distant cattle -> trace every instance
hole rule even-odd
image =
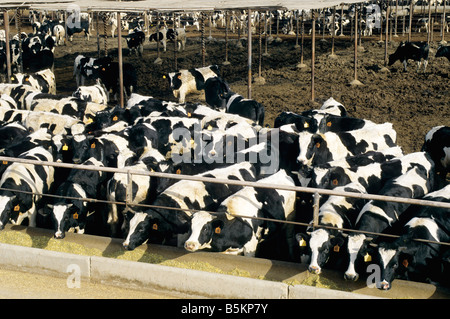
[[[178,43],[178,50],[184,50],[185,49],[186,41],[186,36],[185,29],[183,28],[172,29],[162,28],[156,34],[156,32],[150,35],[149,38],[149,42],[158,41],[163,45],[163,51],[165,52],[167,49],[167,43],[169,40],[174,41],[176,36],[176,39]]]
[[[89,14],[87,13],[80,13],[74,12],[68,16],[66,22],[67,36],[69,37],[69,41],[73,41],[73,36],[74,34],[84,32],[86,38],[87,38],[88,41],[90,37],[90,32],[91,18]]]
[[[398,60],[402,62],[404,66],[404,71],[407,71],[407,61],[411,59],[417,62],[417,72],[419,72],[423,59],[424,68],[424,72],[426,71],[427,63],[428,65],[429,45],[425,42],[401,42],[397,49],[393,54],[389,55],[389,61],[388,65],[390,66],[394,64]]]
[[[106,91],[102,85],[96,84],[97,85],[87,86],[80,86],[73,92],[72,96],[78,98],[78,99],[90,102],[95,102],[95,103],[107,105],[108,101],[107,95]]]
[[[145,34],[140,28],[136,28],[132,30],[131,30],[128,35],[125,36],[126,42],[127,40],[127,45],[130,51],[130,55],[134,50],[137,56],[138,55],[142,56],[143,52],[143,47],[145,39]]]
[[[219,70],[217,65],[210,66],[186,70],[180,70],[176,72],[171,72],[164,76],[169,82],[169,86],[172,91],[175,98],[178,98],[178,103],[184,103],[186,96],[192,93],[199,93],[205,89],[205,83],[209,78],[219,76]]]

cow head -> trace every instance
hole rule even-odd
[[[376,254],[376,245],[372,244],[374,238],[367,237],[363,234],[350,234],[347,238],[347,248],[349,259],[349,265],[343,277],[347,280],[357,281],[359,278],[359,274],[358,272],[366,270],[368,264],[372,262],[373,259]]]
[[[73,145],[73,156],[72,161],[76,164],[80,164],[89,158],[90,138],[87,136],[83,134],[78,134],[73,136],[72,147]]]
[[[192,252],[202,249],[211,248],[211,243],[214,232],[220,233],[223,226],[223,222],[217,219],[216,216],[204,211],[200,211],[195,213],[192,219],[191,224],[190,237],[186,241],[184,245],[185,249]]]
[[[65,232],[70,229],[74,229],[79,233],[83,233],[86,225],[87,209],[87,203],[85,202],[77,201],[77,203],[62,203],[48,206],[52,211],[52,218],[55,232],[54,237],[57,239],[63,239],[65,236]]]
[[[170,89],[172,90],[176,90],[180,89],[182,84],[183,84],[182,80],[182,76],[181,72],[173,72],[163,75],[163,76],[164,79],[168,79]]]
[[[300,153],[297,159],[298,162],[303,165],[312,166],[325,163],[333,160],[332,155],[328,149],[327,145],[327,141],[324,134],[311,134],[307,132],[300,132],[299,143]]]
[[[206,103],[210,106],[217,109],[222,110],[226,109],[227,100],[226,99],[231,92],[232,92],[228,85],[224,80],[219,77],[213,77],[206,80],[205,85],[205,95]]]
[[[309,242],[309,247],[311,251],[311,261],[308,269],[311,273],[320,274],[322,268],[328,261],[332,255],[332,254],[341,252],[341,248],[344,243],[344,239],[341,233],[336,231],[321,228],[311,232]]]
[[[377,255],[378,264],[381,269],[381,273],[380,282],[377,283],[377,287],[383,290],[387,290],[391,289],[393,280],[409,266],[410,260],[408,262],[408,257],[403,252],[408,249],[405,247],[401,247],[395,244],[391,243],[381,243],[378,248]]]
[[[127,250],[133,250],[137,247],[143,244],[148,240],[152,238],[155,232],[157,233],[155,237],[161,233],[166,234],[170,232],[170,227],[161,215],[155,211],[151,209],[144,212],[128,212],[126,216],[129,222],[129,231],[127,237],[123,243],[123,247]]]

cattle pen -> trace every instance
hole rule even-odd
[[[285,44],[277,44],[276,40],[270,43],[276,48],[286,45],[292,54],[289,58],[290,68],[307,74],[308,81],[303,81],[302,102],[293,111],[316,106],[322,101],[329,92],[323,93],[320,80],[321,75],[323,79],[323,65],[329,65],[333,57],[328,58],[328,54],[334,55],[341,54],[347,48],[353,55],[350,59],[351,63],[345,64],[345,68],[352,69],[351,76],[341,80],[350,88],[356,84],[364,86],[364,84],[354,80],[368,81],[368,72],[375,77],[380,78],[383,73],[382,69],[387,67],[387,52],[392,49],[397,33],[402,34],[402,39],[410,38],[425,39],[437,48],[436,35],[432,34],[437,30],[441,31],[440,43],[445,44],[446,11],[446,2],[441,6],[414,6],[414,15],[425,17],[433,18],[433,28],[426,27],[429,32],[425,33],[414,32],[413,23],[419,25],[419,19],[407,21],[403,12],[412,11],[408,4],[391,1],[386,16],[396,12],[381,29],[377,35],[364,35],[359,21],[358,14],[354,15],[346,32],[346,37],[342,33],[344,29],[341,23],[341,37],[337,33],[331,34],[326,33],[324,24],[317,27],[315,21],[324,7],[323,3],[314,4],[306,2],[301,7],[293,6],[290,2],[273,5],[271,1],[264,3],[259,2],[254,4],[250,1],[245,7],[232,1],[221,1],[220,7],[213,4],[208,6],[194,2],[181,4],[176,1],[171,2],[163,7],[154,5],[153,1],[123,2],[106,2],[65,1],[49,2],[45,4],[32,1],[24,3],[1,3],[0,8],[3,8],[5,21],[11,21],[14,17],[17,31],[24,27],[21,22],[16,21],[20,14],[9,16],[8,11],[37,10],[47,10],[54,13],[63,6],[76,6],[92,15],[96,32],[96,43],[88,51],[91,56],[116,56],[119,62],[120,95],[116,104],[123,108],[126,104],[126,99],[123,93],[123,72],[122,65],[124,61],[139,62],[138,58],[122,55],[127,52],[122,46],[123,32],[119,26],[117,36],[119,40],[108,38],[105,20],[101,14],[108,12],[126,12],[132,14],[136,14],[144,12],[146,17],[152,15],[157,18],[159,24],[160,14],[165,14],[164,23],[175,25],[176,15],[180,16],[184,13],[198,11],[206,13],[201,15],[201,25],[199,31],[190,40],[196,43],[201,50],[194,49],[183,54],[174,47],[173,51],[161,52],[159,41],[152,50],[152,55],[146,57],[148,62],[145,66],[141,65],[140,74],[156,70],[154,74],[148,76],[149,82],[146,87],[140,83],[142,92],[162,99],[168,96],[173,99],[166,87],[155,83],[161,74],[190,64],[192,60],[187,60],[186,55],[196,56],[195,64],[202,67],[212,60],[213,53],[206,50],[209,46],[222,53],[219,59],[236,62],[232,52],[237,53],[230,45],[242,41],[247,43],[247,51],[241,49],[238,54],[244,57],[240,59],[239,72],[225,71],[226,75],[235,80],[236,86],[242,93],[245,89],[248,98],[262,98],[262,94],[255,90],[255,86],[259,86],[257,79],[261,79],[263,71],[268,81],[270,76],[281,83],[281,79],[289,77],[275,68],[271,71],[263,70],[263,66],[267,68],[267,64],[274,61],[268,52],[268,36],[276,35]],[[282,187],[258,183],[232,180],[223,180],[189,175],[148,172],[108,167],[87,167],[83,165],[26,160],[26,159],[0,156],[0,162],[14,162],[81,170],[103,171],[109,173],[121,173],[127,175],[128,184],[126,202],[114,202],[96,198],[84,198],[83,201],[94,203],[115,204],[126,207],[142,206],[144,208],[156,208],[150,204],[137,204],[132,201],[132,177],[138,175],[179,180],[201,181],[207,183],[213,183],[261,188],[281,189],[295,192],[299,194],[313,194],[314,202],[310,204],[313,208],[312,222],[283,221],[260,217],[252,217],[236,214],[232,217],[252,218],[266,222],[272,222],[297,226],[301,228],[311,227],[316,229],[329,227],[319,224],[319,200],[321,196],[340,196],[370,200],[391,201],[410,205],[429,206],[450,209],[450,203],[429,201],[420,199],[415,199],[383,196],[374,194],[363,194],[348,192],[340,192],[327,189],[296,186],[288,187]],[[297,13],[303,12],[310,9],[316,9],[308,19],[312,19],[311,34],[305,33],[304,14],[296,14],[292,19],[296,22],[290,25],[297,28],[296,34],[281,34],[276,22],[271,21],[271,30],[267,32],[267,20],[260,20],[256,27],[252,26],[248,18],[248,25],[243,24],[237,33],[230,32],[228,22],[219,32],[216,26],[214,36],[220,37],[220,41],[207,40],[208,27],[212,39],[211,17],[215,11],[223,11],[228,12],[245,10],[247,14],[282,10],[286,9],[298,9]],[[73,91],[73,85],[69,76],[70,63],[65,63],[64,58],[71,59],[80,51],[74,45],[67,42],[66,47],[70,48],[67,54],[56,58],[55,63],[56,69],[66,69],[65,74],[61,72],[60,79],[64,77],[67,83],[59,86],[59,92],[67,93]],[[441,112],[443,124],[448,126],[448,93],[443,90],[438,93],[443,103],[432,105]],[[368,51],[378,50],[377,63],[370,59],[370,63],[362,66],[358,59]],[[337,1],[331,1],[325,6],[338,12],[351,5],[360,4],[360,1],[352,1],[344,5]],[[440,90],[435,84],[420,91],[424,97],[433,95]],[[7,53],[5,83],[11,78],[11,56]],[[416,150],[423,137],[419,134],[415,141],[405,147],[408,152]],[[7,22],[5,26],[6,42],[6,52],[9,52],[10,27]],[[440,80],[448,79],[448,73],[443,69],[436,71]],[[274,119],[276,115],[276,111],[266,116],[266,123]],[[164,57],[164,63],[159,67],[154,57]],[[387,104],[380,106],[384,112],[391,113],[391,109]],[[385,234],[371,233],[369,234],[395,238],[400,236]],[[350,96],[347,92],[345,105],[352,105]],[[337,228],[343,232],[358,232],[354,229]],[[387,97],[390,93],[378,92],[373,95]],[[57,198],[52,194],[33,194],[39,196]],[[206,253],[198,253],[199,258],[207,260]],[[303,64],[305,53],[308,59],[309,67]],[[257,76],[253,73],[255,69],[254,61],[258,64]],[[255,43],[258,55],[256,59],[253,55]],[[254,33],[244,31],[252,28],[258,30]],[[368,50],[361,49],[364,43],[369,46]],[[316,60],[316,48],[321,56]],[[82,42],[77,39],[74,41],[82,47]],[[443,293],[444,298],[449,298],[445,289]],[[426,124],[421,126],[420,131],[424,132]],[[365,98],[359,98],[358,103],[363,103]],[[439,245],[446,246],[450,245],[439,241]],[[282,101],[285,97],[280,94],[278,98]],[[310,47],[304,46],[305,38]],[[98,22],[102,20],[103,31]],[[144,51],[150,51],[150,47],[145,47]],[[351,111],[357,112],[356,105]],[[448,67],[440,61],[440,66]],[[393,72],[394,77],[401,72]],[[76,237],[70,237],[72,241],[76,241]],[[424,242],[435,243],[437,242],[422,240]],[[392,116],[399,115],[392,111]],[[166,207],[177,212],[177,209]],[[265,44],[266,56],[263,52]],[[333,89],[331,93],[339,93]],[[191,214],[199,210],[191,210]],[[423,110],[424,114],[431,111]],[[104,37],[103,48],[101,41]],[[271,54],[276,55],[272,49]],[[270,106],[278,104],[273,102]],[[146,24],[151,24],[147,19]],[[333,26],[339,25],[332,22]],[[354,287],[352,283],[347,285]],[[345,98],[343,93],[340,97]],[[75,200],[76,198],[65,197]]]

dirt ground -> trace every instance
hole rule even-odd
[[[274,40],[267,45],[268,56],[263,56],[260,67],[258,37],[253,35],[252,70],[253,79],[261,75],[265,80],[265,84],[251,83],[251,97],[264,105],[266,113],[266,124],[273,125],[273,120],[283,111],[301,112],[310,109],[320,107],[324,100],[332,97],[343,104],[351,116],[370,120],[377,123],[392,122],[397,133],[397,141],[406,153],[420,151],[426,133],[433,127],[439,125],[450,125],[450,85],[449,81],[450,63],[446,58],[434,58],[438,45],[437,41],[432,42],[429,62],[426,72],[416,73],[416,64],[410,61],[407,72],[404,72],[402,63],[398,61],[387,71],[383,70],[385,55],[385,46],[378,35],[368,38],[363,38],[357,53],[357,79],[364,84],[360,86],[348,85],[354,78],[354,41],[347,37],[336,37],[334,49],[336,58],[330,58],[332,44],[331,37],[316,36],[315,54],[316,58],[315,67],[314,101],[311,100],[311,37],[305,37],[304,46],[304,60],[305,68],[296,68],[300,61],[300,48],[295,48],[295,36],[283,36],[281,42]],[[201,32],[189,31],[186,51],[174,53],[173,44],[169,42],[166,53],[160,48],[161,65],[154,64],[157,54],[156,44],[146,40],[143,57],[129,55],[124,38],[122,42],[124,61],[131,63],[136,67],[138,74],[138,84],[137,93],[165,100],[175,100],[162,74],[176,70],[202,66]],[[229,83],[232,90],[247,97],[248,62],[247,39],[241,38],[242,47],[237,46],[237,34],[231,34],[232,39],[228,42],[228,57],[229,65],[224,65],[226,50],[224,35],[214,32],[209,40],[209,32],[205,32],[206,40],[205,65],[218,64],[224,79]],[[76,35],[73,41],[55,49],[55,73],[58,93],[71,94],[76,88],[73,76],[73,62],[78,53],[97,58],[100,47],[100,55],[104,55],[105,39],[102,32],[97,40],[95,30],[89,42],[80,34]],[[107,37],[106,42],[109,55],[117,58],[118,39]],[[388,46],[388,54],[393,53],[401,40],[406,37],[394,37]],[[187,96],[187,101],[204,102],[201,96]],[[421,37],[413,34],[413,41],[426,40],[425,34]],[[262,52],[266,52],[264,37],[262,43]],[[177,64],[175,68],[175,56]]]

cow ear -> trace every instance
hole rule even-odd
[[[309,235],[302,233],[297,233],[295,236],[295,238],[298,243],[300,247],[304,247],[307,246],[307,242],[309,241],[310,237]]]

